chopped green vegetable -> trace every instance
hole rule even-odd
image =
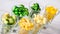
[[[12,16],[11,16],[16,22],[16,16],[14,15]]]
[[[30,17],[33,17],[33,14],[37,14],[41,12],[38,12],[42,10],[41,9],[38,3],[35,3],[31,6],[32,12],[30,12]]]
[[[9,18],[8,26],[9,25],[13,25],[15,22],[13,18]]]
[[[2,18],[2,19],[4,23],[4,24],[8,25],[12,25],[15,24],[16,20],[16,16],[12,15],[14,16],[10,16],[10,14],[8,18],[8,14],[4,14]]]
[[[13,8],[13,13],[17,16],[22,17],[26,15],[28,16],[29,13],[27,8],[25,7],[23,6],[25,5],[21,5],[18,7],[19,6],[15,6],[14,10]]]
[[[34,3],[31,8],[33,8],[31,9],[37,12],[40,10],[41,10],[38,3]]]

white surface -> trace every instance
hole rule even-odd
[[[28,9],[31,4],[36,2],[39,3],[40,7],[41,5],[42,10],[41,13],[45,7],[46,6],[51,5],[56,7],[56,9],[57,7],[59,11],[60,9],[60,0],[0,0],[0,30],[1,30],[1,25],[2,27],[1,22],[2,24],[1,19],[1,17],[3,13],[10,12],[11,15],[12,11],[12,7],[15,5],[24,4],[27,8],[28,6]],[[59,15],[55,17],[52,23],[47,26],[47,29],[44,30],[43,28],[41,31],[40,30],[38,34],[60,34],[60,13]],[[0,32],[1,32],[1,31],[0,31]]]

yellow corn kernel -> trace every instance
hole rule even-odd
[[[46,23],[46,18],[44,18],[44,17],[39,15],[35,15],[34,20],[35,22],[42,25]]]
[[[19,23],[19,26],[24,29],[27,30],[32,30],[34,26],[32,22],[28,19],[24,18],[22,18]]]
[[[33,24],[31,23],[27,24],[26,23],[25,29],[28,30],[32,30],[33,28]]]

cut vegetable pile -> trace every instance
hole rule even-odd
[[[47,23],[50,22],[55,16],[57,14],[58,10],[54,7],[53,6],[48,6],[45,8],[45,13],[43,15],[40,15],[41,9],[38,3],[34,3],[30,8],[32,9],[30,13],[28,8],[27,8],[23,4],[19,6],[14,6],[13,11],[12,11],[14,15],[13,16],[9,15],[9,13],[6,13],[2,16],[2,20],[4,23],[3,24],[8,26],[5,26],[2,28],[7,27],[5,30],[9,29],[8,30],[11,30],[11,28],[13,28],[16,23],[19,26],[19,33],[18,34],[29,34],[29,32],[31,32],[32,31],[32,33],[31,34],[37,34],[37,32],[39,31],[39,29],[41,29],[43,27],[43,25],[46,25]],[[7,34],[7,32],[4,31],[5,33],[4,34]],[[10,27],[10,29],[8,27]],[[19,18],[19,19],[16,19]],[[27,18],[27,17],[29,17]],[[17,21],[17,20],[19,20]],[[27,17],[26,16],[27,16]],[[18,23],[17,23],[18,22]]]

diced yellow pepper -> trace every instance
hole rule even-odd
[[[48,21],[54,18],[54,15],[48,14],[47,13],[46,17],[48,20]]]
[[[45,15],[45,16],[48,20],[48,21],[52,19],[53,19],[53,18],[56,14],[57,13],[57,9],[52,6],[48,6],[47,8],[46,6],[45,12],[46,10]]]
[[[50,7],[46,7],[46,9],[45,9],[47,13],[52,14],[50,15],[55,15],[57,11],[57,9],[52,6],[48,6]]]

